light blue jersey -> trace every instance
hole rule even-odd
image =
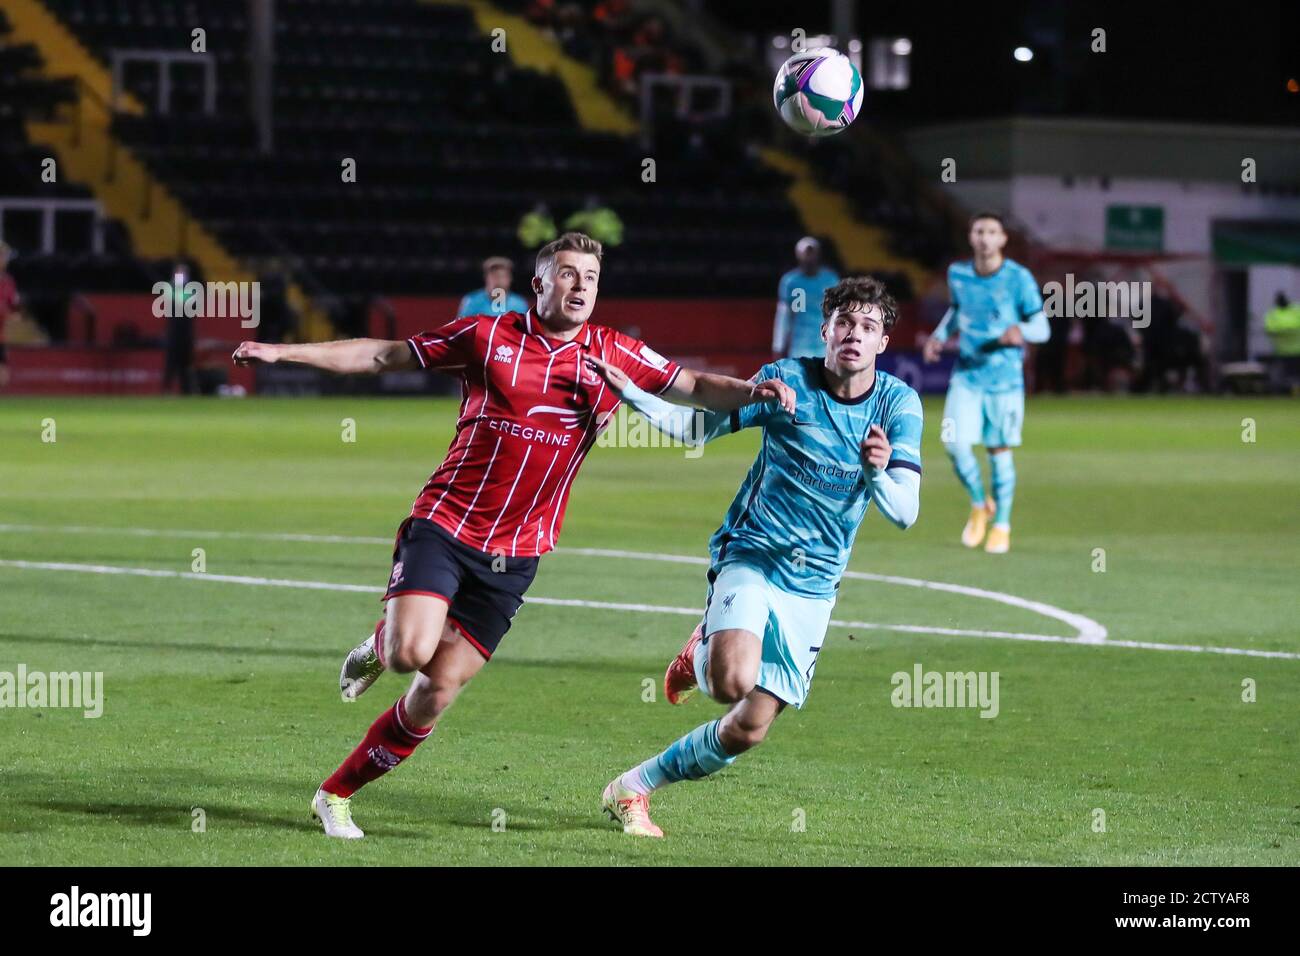
[[[774,335],[773,351],[792,358],[825,356],[825,343],[821,340],[822,311],[821,306],[824,293],[839,281],[837,274],[828,268],[822,268],[811,276],[796,268],[781,276],[778,288],[778,305]],[[789,352],[783,351],[787,334],[789,338]]]
[[[988,276],[978,275],[972,261],[954,263],[947,269],[951,306],[934,333],[936,340],[945,341],[955,333],[960,334],[958,359],[953,373],[953,383],[985,393],[1023,391],[1023,347],[999,345],[997,341],[1008,328],[1020,322],[1027,342],[1045,342],[1050,331],[1043,309],[1043,300],[1035,278],[1029,270],[1010,259],[1004,259],[1000,269]]]
[[[516,293],[509,292],[496,303],[491,295],[483,287],[465,295],[461,300],[456,318],[477,315],[500,315],[510,312],[526,313],[529,307],[525,299]]]
[[[793,418],[774,402],[750,404],[730,414],[730,431],[757,426],[764,428],[761,450],[710,544],[715,571],[737,562],[760,570],[774,586],[803,597],[833,597],[850,555],[855,536],[873,497],[868,475],[864,475],[860,448],[871,424],[880,424],[893,448],[888,470],[901,468],[921,473],[922,406],[918,394],[900,379],[878,370],[873,388],[854,402],[836,398],[825,385],[823,359],[789,359],[764,365],[754,379],[780,378],[796,392],[798,414]]]

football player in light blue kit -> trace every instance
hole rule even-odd
[[[484,286],[463,296],[459,304],[457,317],[480,315],[500,315],[510,312],[525,313],[529,305],[523,297],[511,290],[513,278],[513,262],[507,257],[493,256],[483,261]]]
[[[1001,218],[992,213],[979,213],[971,219],[969,238],[975,258],[952,264],[947,272],[951,305],[922,351],[926,362],[937,361],[943,346],[956,332],[960,335],[958,356],[947,394],[940,434],[958,477],[971,499],[971,513],[961,535],[962,544],[975,549],[983,540],[988,553],[1007,553],[1010,549],[1010,523],[1016,480],[1012,449],[1020,445],[1024,413],[1023,355],[1025,343],[1045,343],[1051,334],[1038,284],[1030,271],[1002,254],[1007,238]],[[983,443],[989,455],[993,496],[987,501],[980,466],[972,447]]]
[[[820,244],[817,239],[807,235],[796,244],[795,249],[798,267],[785,273],[779,281],[777,309],[775,317],[772,350],[777,357],[823,357],[825,346],[821,336],[822,318],[821,306],[824,292],[840,280],[833,270],[822,266]]]
[[[648,815],[649,794],[665,784],[708,777],[762,741],[774,719],[788,705],[803,707],[857,530],[872,503],[899,528],[908,528],[918,515],[921,462],[922,408],[918,394],[901,380],[875,369],[876,356],[885,349],[896,315],[894,302],[875,278],[847,278],[828,290],[822,304],[822,356],[785,359],[764,366],[753,380],[781,379],[795,391],[797,405],[793,416],[774,403],[754,403],[734,413],[713,413],[675,406],[635,388],[620,371],[596,360],[588,360],[627,401],[664,432],[694,445],[749,427],[763,428],[762,448],[712,541],[705,617],[665,673],[665,693],[671,703],[681,703],[697,686],[718,702],[731,705],[725,716],[702,724],[663,751],[611,781],[602,795],[602,806],[629,834],[662,837]]]

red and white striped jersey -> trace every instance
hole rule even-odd
[[[422,367],[456,374],[462,381],[462,399],[454,438],[446,457],[416,499],[411,514],[437,523],[460,541],[484,552],[523,557],[539,556],[553,548],[560,532],[569,492],[578,468],[619,405],[619,395],[581,361],[587,350],[625,371],[637,386],[653,394],[663,393],[675,380],[681,369],[640,341],[609,328],[587,324],[575,339],[566,343],[546,336],[530,311],[457,318],[436,330],[415,335],[407,341]]]

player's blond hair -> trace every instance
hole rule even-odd
[[[560,251],[574,251],[594,255],[598,261],[601,260],[603,248],[600,242],[581,232],[566,232],[540,249],[536,261],[535,274],[541,277]]]

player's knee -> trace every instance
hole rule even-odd
[[[391,648],[387,660],[389,669],[397,673],[410,673],[418,670],[423,662],[415,649],[408,645],[400,645],[395,648]]]
[[[386,662],[389,669],[398,673],[409,673],[418,670],[429,662],[435,645],[418,628],[388,628],[387,638],[388,642]]]
[[[711,686],[712,696],[716,701],[723,703],[736,703],[744,699],[754,689],[755,683],[754,679],[739,674],[723,672],[713,678]]]
[[[952,458],[957,458],[972,451],[972,447],[968,445],[951,442],[943,442],[944,451]]]

